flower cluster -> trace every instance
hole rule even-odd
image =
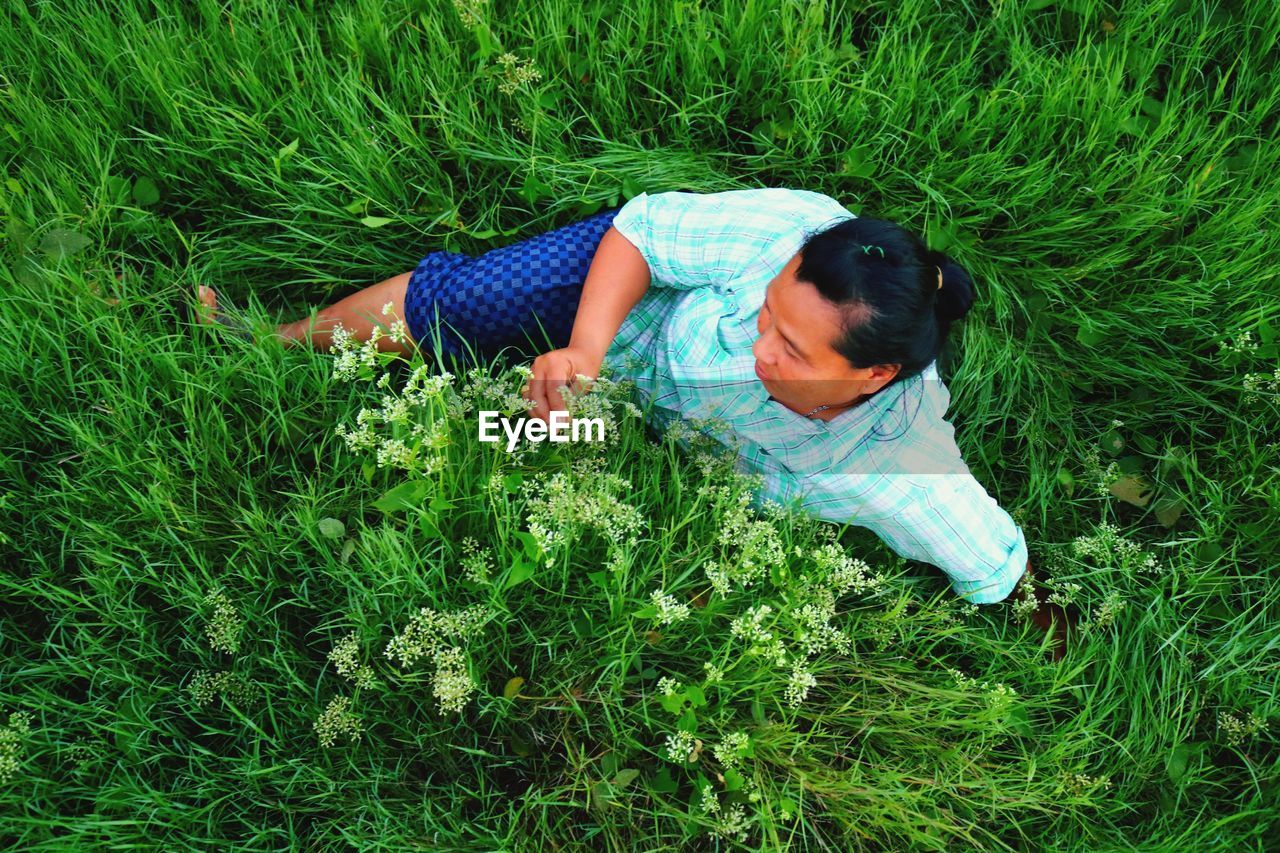
[[[1002,683],[992,684],[986,681],[980,683],[975,679],[965,675],[957,669],[950,669],[949,672],[960,689],[968,691],[972,690],[984,693],[989,706],[997,709],[1007,707],[1018,694],[1014,689]]]
[[[200,671],[192,679],[187,688],[192,698],[198,706],[204,707],[221,695],[238,705],[248,705],[253,699],[252,686],[240,676],[230,671]]]
[[[669,760],[678,763],[684,763],[690,760],[695,750],[700,744],[690,732],[682,730],[666,737],[666,754]]]
[[[1229,745],[1234,746],[1240,746],[1247,740],[1257,737],[1266,727],[1266,721],[1254,712],[1250,711],[1248,715],[1242,719],[1231,713],[1219,713],[1217,722],[1218,730],[1226,734]]]
[[[330,352],[336,356],[333,375],[333,380],[349,382],[367,375],[379,364],[378,348],[375,339],[361,341],[341,324],[337,324],[330,330],[331,338]]]
[[[1079,796],[1096,789],[1106,790],[1112,788],[1112,783],[1108,777],[1092,777],[1082,773],[1070,773],[1063,776],[1063,787],[1074,796]]]
[[[358,687],[371,688],[376,687],[378,683],[371,668],[359,661],[359,645],[357,633],[354,630],[337,642],[327,657],[340,675],[354,682]]]
[[[1055,590],[1051,593],[1047,599],[1048,603],[1057,605],[1064,608],[1074,603],[1078,594],[1083,590],[1080,584],[1072,582],[1062,582],[1057,584]]]
[[[666,696],[674,696],[680,687],[679,682],[670,677],[661,677],[658,682],[658,689]]]
[[[719,744],[712,748],[717,761],[726,768],[737,768],[745,752],[750,744],[750,739],[747,733],[742,730],[725,735]]]
[[[1104,498],[1110,495],[1110,487],[1123,476],[1116,461],[1111,461],[1104,469],[1101,463],[1101,455],[1098,448],[1094,447],[1085,452],[1084,465],[1087,473],[1094,482],[1094,488],[1097,495]]]
[[[438,407],[445,414],[458,407],[452,388],[453,375],[446,372],[432,375],[428,366],[420,364],[408,378],[400,395],[393,392],[382,393],[377,408],[363,408],[357,413],[355,430],[339,423],[334,432],[352,452],[374,451],[378,468],[391,467],[427,475],[432,474],[444,464],[443,452],[450,442],[447,418],[432,410]],[[368,341],[358,342],[347,329],[338,324],[332,331],[332,352],[336,355],[334,378],[340,381],[368,378],[387,354],[379,353],[376,343],[385,335],[380,327],[374,327]],[[390,339],[407,340],[403,322],[395,320],[390,327]],[[386,390],[390,384],[390,373],[383,373],[377,381],[377,387]],[[414,408],[430,413],[422,421],[414,417]],[[380,424],[389,428],[390,435],[381,435],[378,430]],[[382,310],[388,314],[393,305],[389,302]]]
[[[239,646],[239,635],[244,623],[237,610],[230,600],[219,588],[208,593],[202,603],[214,606],[214,615],[205,623],[205,634],[213,650],[235,653]]]
[[[765,622],[775,610],[769,605],[763,604],[748,608],[746,613],[735,619],[731,624],[731,635],[740,638],[748,645],[748,654],[762,657],[779,667],[785,666],[787,654],[784,644],[773,632],[765,628]]]
[[[706,674],[705,682],[708,684],[713,684],[722,682],[724,678],[724,671],[719,667],[709,661],[703,663]]]
[[[552,565],[554,551],[558,546],[569,543],[584,530],[595,530],[607,540],[612,554],[625,546],[634,546],[645,520],[639,510],[623,501],[619,496],[632,490],[630,483],[618,475],[597,471],[591,476],[574,476],[572,472],[558,471],[548,478],[543,475],[532,477],[524,486],[531,496],[526,507],[526,519],[529,532],[534,536],[546,557],[547,564]]]
[[[470,581],[479,585],[490,584],[490,572],[494,569],[493,558],[489,550],[481,547],[473,537],[464,537],[461,543],[463,556],[460,562],[465,576]]]
[[[1228,338],[1219,342],[1219,352],[1240,355],[1252,354],[1258,350],[1258,342],[1253,339],[1252,331],[1241,331],[1234,339]]]
[[[534,404],[522,396],[523,384],[532,377],[532,370],[526,365],[519,365],[494,376],[483,367],[473,367],[468,370],[464,384],[457,392],[450,411],[451,416],[461,416],[481,410],[494,410],[502,412],[504,416],[511,416],[529,411]]]
[[[630,379],[615,380],[603,375],[594,379],[578,373],[576,379],[584,390],[576,392],[570,386],[563,386],[562,395],[570,418],[599,419],[603,426],[604,441],[573,444],[569,449],[584,453],[599,453],[620,441],[623,433],[618,421],[617,408],[621,410],[626,418],[643,421],[644,414],[630,397],[635,385]]]
[[[25,737],[29,734],[32,717],[28,712],[17,711],[10,713],[7,726],[0,728],[0,784],[6,784],[20,767]]]
[[[1244,392],[1243,401],[1246,405],[1253,405],[1259,402],[1265,394],[1274,397],[1280,394],[1280,366],[1270,375],[1263,373],[1248,373],[1244,375],[1242,380]]]
[[[485,624],[493,618],[493,612],[480,605],[474,605],[461,611],[450,613],[438,612],[429,608],[422,608],[410,621],[403,631],[388,643],[385,654],[405,669],[423,658],[431,658],[436,667],[433,679],[433,693],[439,701],[442,712],[459,713],[476,687],[468,672],[464,649],[461,645],[480,635]]]
[[[851,591],[857,594],[873,592],[881,588],[886,579],[882,573],[874,573],[868,564],[863,560],[851,557],[837,543],[829,542],[808,552],[819,571],[825,574],[823,582],[835,596],[839,597]]]
[[[354,741],[362,731],[361,721],[351,711],[351,700],[344,696],[335,696],[329,703],[313,725],[321,744],[326,747],[332,747],[340,736],[344,736]]]
[[[817,683],[816,679],[802,660],[796,659],[793,663],[786,690],[786,694],[788,705],[793,708],[798,708],[806,699],[811,688],[815,687]]]
[[[1085,630],[1100,630],[1110,627],[1118,616],[1126,607],[1127,603],[1118,592],[1112,591],[1107,595],[1099,606],[1093,611],[1089,620],[1081,627]]]
[[[453,0],[453,5],[462,25],[468,29],[474,28],[481,22],[483,10],[488,0]]]
[[[672,596],[665,593],[661,588],[652,592],[651,601],[657,612],[656,619],[660,625],[669,625],[690,618],[690,609],[688,605],[680,603]]]
[[[716,833],[725,838],[734,838],[741,843],[746,843],[750,822],[746,815],[745,807],[740,803],[731,804],[727,809],[722,809],[719,799],[709,782],[703,789],[702,807],[705,814],[717,816],[715,828]]]
[[[1121,569],[1156,574],[1162,569],[1156,556],[1145,551],[1138,545],[1120,534],[1117,526],[1104,522],[1096,526],[1094,535],[1077,537],[1073,542],[1072,549],[1076,556],[1089,557],[1100,563],[1104,563],[1113,558]]]
[[[532,60],[527,58],[522,60],[508,52],[500,55],[496,58],[497,65],[501,67],[501,73],[502,79],[498,85],[499,90],[504,94],[510,95],[526,84],[538,81],[542,78],[541,72],[534,66]]]
[[[752,494],[746,487],[748,478],[735,472],[734,477],[739,478],[737,494],[733,484],[701,487],[698,494],[712,498],[720,524],[718,544],[726,550],[721,560],[711,563],[704,571],[710,583],[721,596],[728,596],[735,586],[745,591],[767,574],[771,566],[785,564],[785,550],[778,532],[772,521],[755,517],[750,505]]]

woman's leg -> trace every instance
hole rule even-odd
[[[289,347],[308,342],[314,347],[328,350],[332,345],[332,330],[340,323],[356,340],[367,341],[378,324],[389,327],[393,322],[404,319],[404,299],[411,272],[393,277],[357,292],[305,318],[277,326],[276,334]],[[415,343],[411,335],[407,334],[404,343],[398,343],[387,336],[385,328],[376,345],[380,352],[399,352],[407,357],[412,355]],[[216,292],[209,288],[203,288],[199,295],[200,301],[211,310],[216,310]],[[383,316],[382,309],[389,302],[393,308],[389,314]],[[212,322],[212,315],[207,313],[201,318],[202,322]]]
[[[406,321],[411,334],[425,350],[432,349],[434,334],[440,333],[442,356],[455,359],[463,368],[472,364],[467,347],[484,363],[496,357],[526,359],[568,342],[586,274],[598,246],[616,214],[615,208],[474,257],[448,252],[434,252],[422,260],[409,283],[405,303]]]

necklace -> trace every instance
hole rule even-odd
[[[821,405],[811,411],[804,416],[807,417],[811,417],[816,414],[832,407],[829,405]]]

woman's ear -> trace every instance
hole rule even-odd
[[[876,365],[871,368],[872,373],[869,378],[876,381],[883,380],[886,384],[896,377],[901,368],[900,364]]]

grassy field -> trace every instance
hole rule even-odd
[[[1273,2],[981,3],[351,1],[331,3],[115,1],[106,9],[20,0],[0,15],[0,197],[5,211],[0,289],[0,845],[7,849],[133,848],[578,850],[817,849],[1275,850],[1280,839],[1280,550],[1280,331],[1277,7]],[[608,445],[541,445],[518,455],[475,441],[475,408],[503,406],[519,374],[428,379],[413,365],[238,340],[189,323],[180,307],[197,282],[211,284],[266,322],[288,320],[412,267],[434,248],[480,253],[650,190],[805,187],[918,231],[970,270],[980,294],[944,365],[958,441],[974,474],[1025,528],[1033,564],[1083,621],[1062,662],[1052,662],[1036,629],[1012,605],[964,606],[936,568],[899,560],[866,530],[742,510],[747,484],[714,456],[649,438],[619,387],[582,400],[613,421]]]

